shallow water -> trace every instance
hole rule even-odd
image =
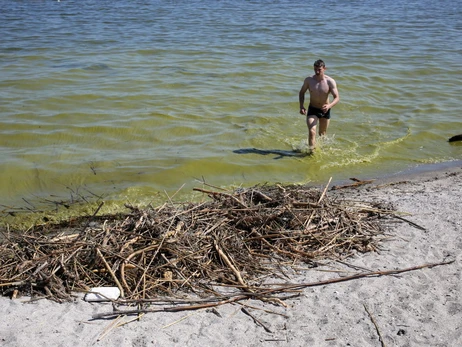
[[[462,5],[456,1],[327,1],[312,6],[300,1],[141,1],[1,1],[0,32],[0,205],[4,212],[23,206],[37,207],[41,202],[97,196],[116,201],[150,201],[156,193],[186,195],[202,182],[219,187],[249,186],[260,183],[326,183],[328,179],[343,180],[352,177],[369,178],[398,172],[422,164],[462,160],[462,143],[447,143],[448,137],[462,133],[460,102],[462,71]],[[298,92],[305,77],[312,73],[312,64],[318,57],[326,61],[329,75],[337,81],[342,101],[333,109],[330,130],[316,155],[304,157],[281,155],[277,151],[305,151],[307,132],[304,117],[298,114]]]

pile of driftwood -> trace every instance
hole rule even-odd
[[[308,187],[275,185],[254,187],[230,192],[195,188],[209,197],[202,202],[190,203],[177,203],[170,201],[160,206],[142,208],[126,205],[128,213],[101,216],[96,212],[91,216],[75,218],[59,224],[47,224],[36,226],[26,231],[7,231],[0,235],[0,291],[6,296],[15,292],[48,298],[59,301],[69,300],[75,291],[88,291],[91,287],[113,286],[119,288],[125,300],[149,300],[160,296],[181,297],[186,293],[194,293],[196,297],[219,297],[223,287],[261,298],[269,289],[263,285],[268,277],[283,277],[285,271],[295,264],[306,263],[313,266],[322,259],[343,259],[356,252],[374,251],[385,232],[381,218],[394,215],[393,209],[376,203],[351,201],[328,197],[327,188],[322,191]]]

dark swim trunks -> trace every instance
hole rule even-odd
[[[319,118],[323,118],[330,119],[330,109],[325,113],[323,113],[321,109],[313,107],[314,106],[309,105],[307,113],[307,116],[313,115],[318,117]]]

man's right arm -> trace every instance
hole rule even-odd
[[[305,96],[305,94],[309,87],[308,79],[305,79],[304,83],[301,88],[299,94],[300,113],[301,114],[306,115],[306,110],[304,106]]]

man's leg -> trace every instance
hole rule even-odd
[[[327,131],[330,121],[330,119],[324,118],[319,118],[319,135],[322,136],[326,135]]]
[[[313,115],[309,115],[306,120],[308,129],[308,141],[309,149],[311,150],[315,149],[316,145],[316,129],[318,121],[318,117]]]

